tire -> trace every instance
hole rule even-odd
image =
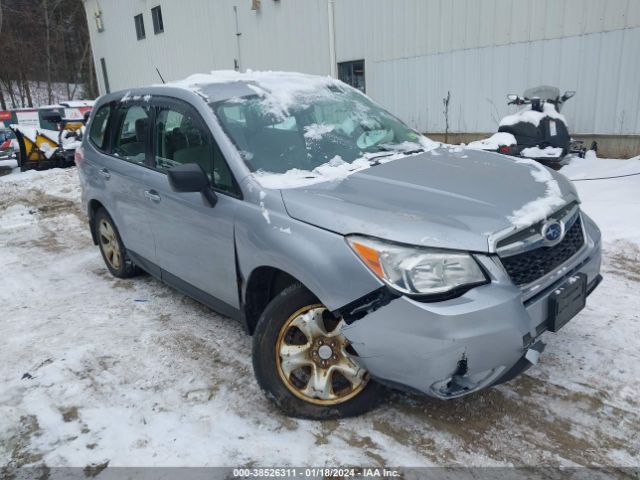
[[[316,420],[341,418],[359,415],[376,407],[384,398],[386,389],[370,379],[368,373],[351,360],[350,348],[345,338],[339,334],[339,320],[332,316],[313,294],[298,283],[285,289],[271,301],[259,319],[253,338],[253,367],[258,383],[268,397],[288,416]],[[285,359],[280,352],[298,348],[297,353]],[[331,385],[320,394],[312,385]],[[329,378],[328,382],[312,383],[311,378]],[[289,370],[290,365],[301,361],[304,366]],[[306,371],[308,379],[307,385],[302,380]],[[317,330],[318,318],[324,329]],[[323,362],[329,366],[325,368],[321,366]],[[338,324],[334,329],[326,328]],[[330,349],[331,357],[326,358]],[[313,398],[308,393],[319,396]],[[319,334],[314,337],[309,333]],[[312,372],[319,372],[316,377]],[[350,380],[342,372],[350,376]]]
[[[111,217],[104,208],[100,208],[96,213],[94,219],[93,226],[100,251],[104,261],[108,269],[113,276],[119,278],[130,278],[140,273],[139,268],[135,266],[129,257],[116,227]]]

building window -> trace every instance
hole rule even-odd
[[[134,20],[135,24],[137,39],[141,40],[145,38],[145,32],[143,16],[144,15],[141,14],[134,16]]]
[[[151,9],[154,33],[157,34],[164,32],[163,22],[162,15],[161,6],[157,6]]]
[[[100,62],[102,71],[105,93],[110,93],[110,89],[107,71],[106,63],[105,58],[100,58]]]
[[[365,60],[358,60],[356,61],[342,62],[338,64],[338,76],[340,80],[356,88],[364,93],[366,91],[365,74]]]

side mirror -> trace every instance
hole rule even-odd
[[[511,101],[515,101],[518,100],[518,95],[514,94],[508,94],[507,97],[507,99]]]
[[[186,193],[191,192],[200,192],[211,208],[217,203],[217,197],[214,191],[210,189],[209,180],[206,174],[200,165],[195,163],[189,163],[176,166],[168,170],[168,181],[173,191]]]
[[[573,97],[576,93],[575,91],[566,91],[563,96],[563,99],[566,100],[567,100]]]

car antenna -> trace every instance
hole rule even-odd
[[[166,83],[160,72],[158,68],[156,66],[156,70],[163,84],[165,84]]]

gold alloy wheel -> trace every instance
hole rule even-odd
[[[354,397],[364,389],[369,379],[367,372],[353,361],[347,351],[349,344],[341,332],[344,321],[333,318],[323,305],[317,304],[304,307],[291,315],[280,330],[276,344],[276,363],[278,372],[286,387],[295,395],[305,401],[320,405],[335,405],[346,401]]]
[[[122,262],[122,256],[117,238],[113,227],[105,218],[101,219],[98,230],[100,245],[105,257],[114,270],[119,270]]]

